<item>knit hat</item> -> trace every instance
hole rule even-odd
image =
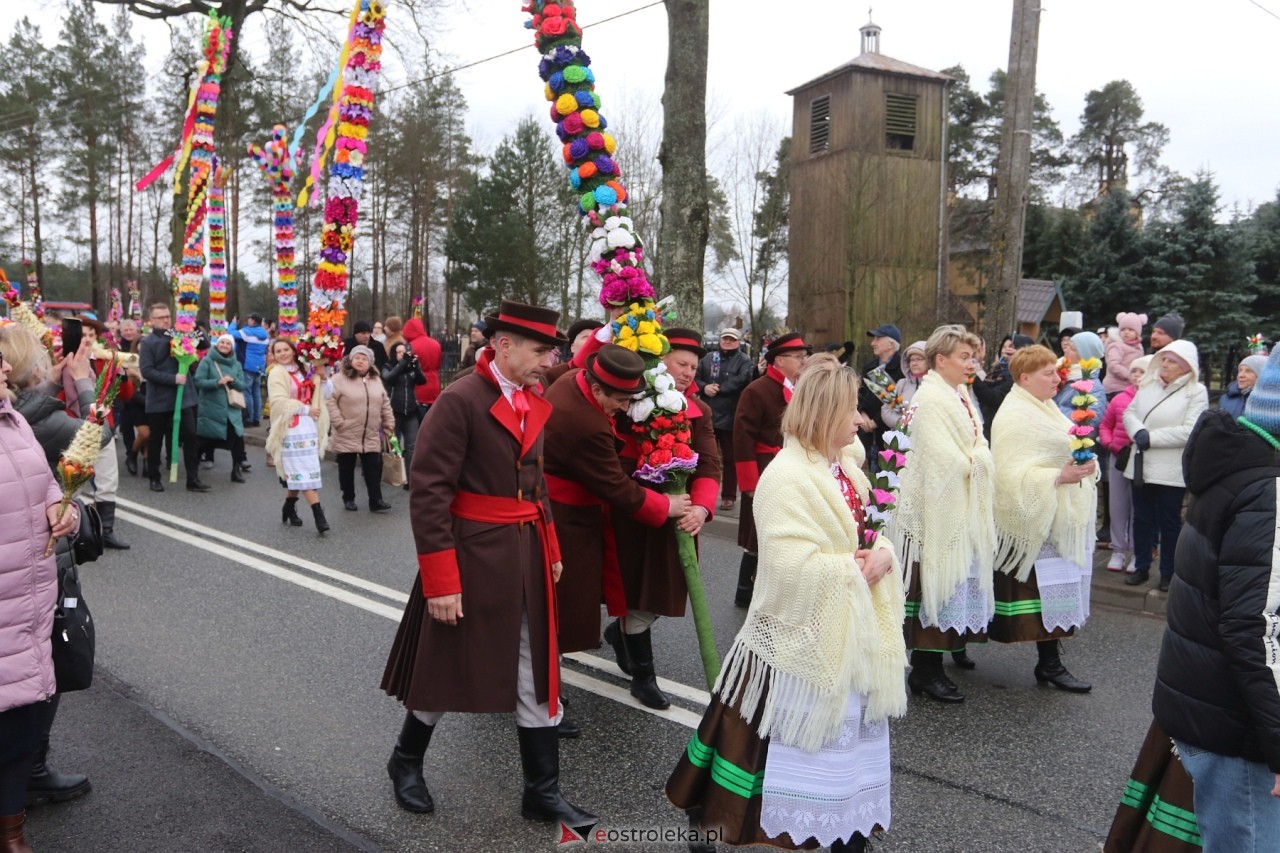
[[[1239,366],[1246,367],[1250,369],[1260,378],[1265,367],[1268,361],[1268,356],[1264,355],[1252,355],[1245,358],[1241,361]]]
[[[1150,372],[1150,365],[1155,355],[1147,355],[1133,360],[1130,365],[1130,374],[1135,370],[1140,370],[1145,375]],[[1129,380],[1132,382],[1131,375]]]
[[[1092,332],[1080,332],[1070,338],[1081,360],[1093,358],[1101,359],[1104,354],[1104,347],[1098,335]]]
[[[1280,346],[1267,359],[1265,366],[1259,374],[1258,379],[1246,401],[1244,415],[1249,421],[1273,436],[1280,436]]]
[[[1169,313],[1156,320],[1154,327],[1159,329],[1173,339],[1176,340],[1182,337],[1185,327],[1185,321],[1181,316],[1176,313]]]
[[[1149,317],[1145,314],[1141,314],[1121,312],[1116,315],[1116,320],[1117,326],[1121,329],[1132,329],[1140,334],[1143,326],[1147,323]]]
[[[364,333],[372,333],[372,324],[368,321],[362,320],[355,323],[353,329],[353,334]]]
[[[229,334],[222,334],[215,340],[215,345],[219,345],[225,341],[229,343],[234,347],[235,343],[234,337]]]
[[[1029,336],[1021,334],[1015,334],[1012,339],[1012,342],[1015,349],[1022,349],[1035,344],[1035,340]]]
[[[352,358],[356,355],[364,354],[369,360],[371,364],[374,360],[374,353],[370,347],[363,345],[357,345],[350,350],[347,354],[347,358]]]

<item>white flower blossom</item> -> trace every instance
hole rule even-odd
[[[670,390],[658,394],[657,399],[657,405],[668,411],[675,412],[684,411],[686,399],[684,395],[674,390]]]
[[[652,397],[644,396],[632,402],[628,410],[628,415],[632,421],[639,423],[643,423],[648,420],[655,408],[655,404]]]

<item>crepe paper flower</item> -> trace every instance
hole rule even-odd
[[[53,331],[40,320],[28,304],[22,300],[18,291],[10,285],[6,275],[0,269],[0,287],[4,287],[3,297],[8,307],[10,320],[25,328],[45,347],[51,358],[55,358],[55,343]]]
[[[125,284],[129,299],[129,316],[136,321],[140,321],[142,317],[141,292],[140,285],[134,280],[128,280]]]
[[[227,332],[226,313],[226,249],[225,188],[226,171],[215,159],[214,174],[208,197],[209,310],[210,334],[216,338]]]
[[[1266,342],[1261,332],[1250,336],[1246,339],[1248,350],[1251,355],[1266,354]]]
[[[412,317],[421,319],[423,315],[424,298],[419,295],[411,298]]]
[[[1073,389],[1083,393],[1072,395],[1071,402],[1073,408],[1069,416],[1073,424],[1068,430],[1072,460],[1075,465],[1085,464],[1097,457],[1092,449],[1095,445],[1094,439],[1096,414],[1091,407],[1097,403],[1095,394],[1083,392],[1092,391],[1095,379],[1102,363],[1097,357],[1079,361],[1080,379],[1070,383]]]
[[[120,289],[116,287],[112,287],[109,292],[109,308],[107,317],[109,322],[119,322],[123,317],[123,302]]]
[[[272,217],[275,245],[276,285],[278,311],[277,336],[295,342],[299,334],[295,269],[294,205],[290,186],[301,157],[301,151],[290,152],[286,127],[278,124],[273,127],[271,139],[262,146],[250,145],[248,151],[271,187]]]
[[[28,290],[27,300],[30,304],[30,309],[36,318],[43,322],[45,316],[45,312],[41,288],[33,260],[24,257],[21,261],[21,265],[25,271],[25,278]]]
[[[78,489],[93,478],[102,440],[102,424],[94,419],[86,419],[81,423],[68,447],[62,451],[58,462],[54,469],[60,484],[62,496],[58,506],[57,520],[61,520]],[[55,537],[51,534],[44,553],[46,557],[53,552]]]
[[[323,136],[332,136],[337,153],[330,168],[321,234],[320,258],[313,281],[307,333],[301,337],[311,369],[320,363],[331,365],[342,358],[342,331],[346,318],[345,303],[348,291],[348,261],[352,252],[364,176],[364,156],[367,152],[368,127],[373,113],[374,95],[381,69],[381,43],[386,24],[384,5],[378,0],[357,0],[340,62],[341,70],[335,89],[337,97],[329,118],[334,125]],[[326,153],[321,148],[312,163],[312,178],[316,177]],[[298,204],[305,203],[307,190],[305,186]]]

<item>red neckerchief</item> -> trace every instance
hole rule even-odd
[[[789,403],[793,393],[792,389],[788,387],[786,378],[773,364],[768,364],[766,371],[766,376],[779,383],[782,387],[784,402]]]
[[[865,511],[864,506],[854,486],[840,466],[836,464],[833,468],[833,472],[845,501],[852,515],[860,537],[864,531],[865,525]]]
[[[686,417],[691,420],[701,417],[702,413],[700,407],[696,404],[694,396],[697,390],[695,385],[691,383],[690,387],[685,393],[687,403],[685,411]]]

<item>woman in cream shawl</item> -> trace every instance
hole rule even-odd
[[[884,537],[867,548],[862,543],[869,484],[861,469],[865,457],[858,437],[858,375],[827,353],[809,360],[782,421],[784,447],[760,478],[755,504],[760,550],[755,590],[748,614],[727,656],[709,708],[665,789],[672,803],[690,813],[691,825],[722,830],[721,840],[734,844],[760,844],[795,849],[810,841],[837,851],[863,851],[870,832],[890,826],[888,717],[906,712],[903,676],[907,660],[900,626],[904,591],[891,544]]]
[[[901,478],[901,495],[894,521],[900,538],[901,561],[909,574],[905,627],[907,648],[911,649],[910,689],[942,702],[961,702],[965,698],[942,670],[942,652],[951,651],[957,665],[967,669],[975,666],[965,653],[968,642],[985,642],[985,629],[993,614],[992,563],[996,543],[993,519],[993,462],[967,382],[975,370],[979,339],[959,325],[940,326],[926,342],[926,358],[930,368],[915,395],[907,417],[912,448]]]
[[[996,614],[988,634],[991,639],[1002,643],[1036,642],[1040,660],[1034,670],[1036,680],[1072,692],[1088,692],[1092,686],[1074,677],[1061,662],[1058,639],[1072,636],[1088,615],[1096,504],[1096,461],[1076,465],[1071,458],[1070,431],[1072,423],[1053,401],[1059,384],[1054,353],[1041,345],[1018,350],[1009,366],[1015,385],[994,420],[992,438],[996,470],[996,524],[999,543],[995,582]]]

